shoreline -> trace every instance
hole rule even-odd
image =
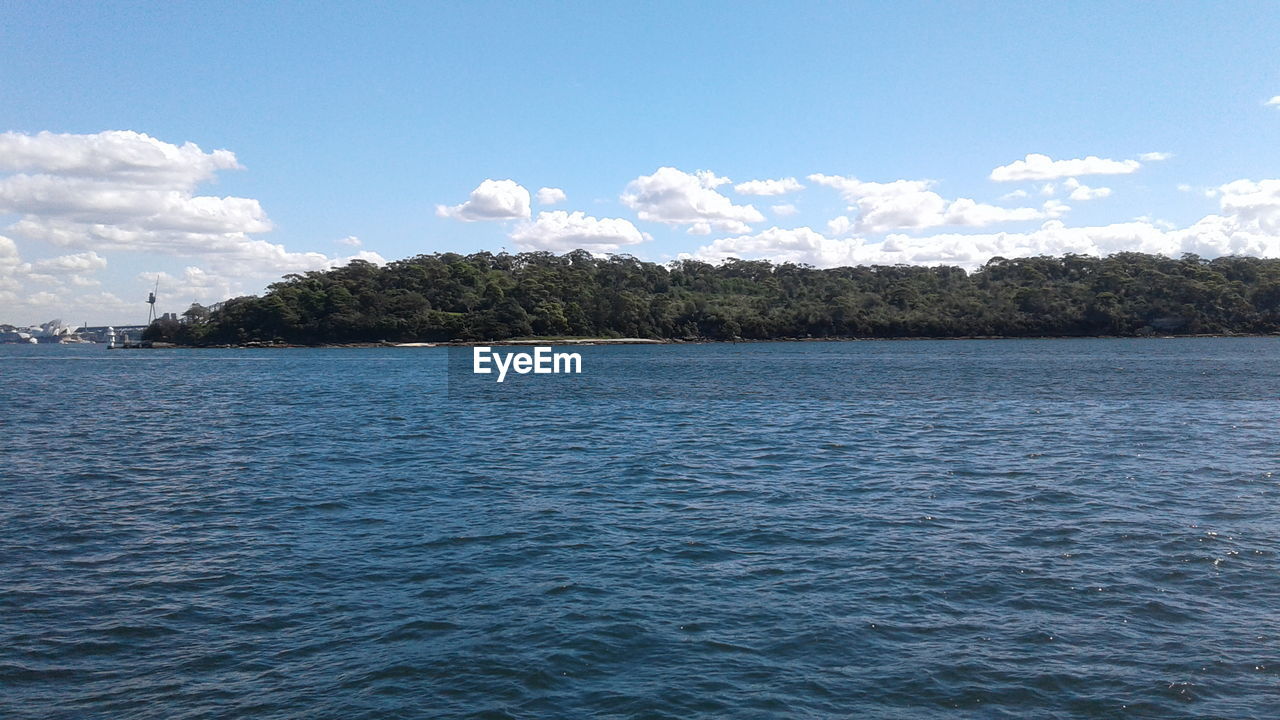
[[[239,344],[200,345],[166,344],[162,347],[128,349],[335,349],[473,347],[502,346],[597,346],[620,345],[675,345],[844,342],[954,341],[973,340],[1067,340],[1090,339],[1129,340],[1159,340],[1221,338],[1280,338],[1280,332],[1263,334],[1241,334],[1231,333],[1164,335],[1058,335],[1036,336],[940,336],[783,338],[726,340],[706,338],[683,339],[617,338],[551,338],[468,341],[414,342],[399,343],[387,341],[371,342],[299,344],[258,341]]]

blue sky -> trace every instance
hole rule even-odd
[[[355,254],[392,260],[426,252],[583,247],[665,261],[687,254],[714,261],[735,254],[829,265],[865,262],[979,264],[991,254],[1146,251],[1280,255],[1280,100],[1279,11],[1274,4],[964,3],[444,3],[106,4],[41,2],[0,5],[0,238],[0,322],[31,322],[59,317],[123,323],[146,310],[137,300],[157,272],[170,310],[260,289],[285,272],[323,267]],[[203,152],[170,154],[145,182],[119,169],[140,151],[187,144]],[[751,195],[747,181],[790,178],[804,188],[779,195]],[[1024,179],[993,180],[993,172],[1031,154],[1046,156],[1040,169],[1004,172]],[[535,198],[540,187],[562,189],[565,200],[543,205]],[[218,216],[196,233],[188,227],[192,213]],[[487,180],[497,181],[468,209],[456,210]],[[234,162],[207,160],[216,149],[234,153]]]

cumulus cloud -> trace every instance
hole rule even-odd
[[[242,169],[234,154],[226,149],[206,153],[193,143],[176,146],[134,131],[107,131],[95,134],[57,134],[45,131],[34,135],[12,132],[0,133],[0,171],[45,173],[57,176],[96,179],[110,178],[120,185],[163,186],[190,189],[202,182],[212,179],[218,170]]]
[[[1045,211],[1034,208],[1004,208],[963,198],[949,202],[930,189],[933,184],[931,180],[899,180],[886,183],[865,182],[853,177],[816,174],[808,176],[809,181],[836,189],[850,205],[849,209],[859,211],[853,227],[859,232],[878,233],[897,229],[926,228],[946,225],[969,226],[982,226],[1004,222],[1035,220],[1047,217]]]
[[[80,232],[85,226],[100,224],[133,229],[142,234],[188,233],[202,235],[267,232],[273,228],[257,200],[231,197],[199,197],[168,187],[126,187],[105,179],[74,178],[50,175],[31,175],[19,174],[0,180],[0,213],[23,214],[28,223],[72,226],[74,232]]]
[[[1029,233],[962,234],[951,233],[918,237],[901,234],[889,234],[881,241],[872,241],[862,237],[836,238],[825,236],[807,227],[790,230],[772,229],[759,234],[720,239],[698,249],[692,256],[707,261],[718,261],[731,257],[812,264],[821,267],[873,264],[956,265],[973,269],[995,256],[1018,256],[1075,252],[1100,254],[1103,246],[1118,245],[1152,246],[1161,233],[1151,226],[1139,223],[1098,228],[1066,229],[1060,221],[1049,221],[1039,230]]]
[[[769,207],[771,211],[775,216],[781,217],[785,217],[797,214],[798,210],[794,204],[780,204]]]
[[[23,266],[17,244],[11,239],[4,236],[0,236],[0,273],[11,272]]]
[[[358,247],[362,245],[362,241],[358,236],[350,235],[334,241],[338,244],[353,247]]]
[[[1139,155],[1139,159],[1144,162],[1151,162],[1168,160],[1175,156],[1173,153],[1163,152],[1148,152]]]
[[[204,304],[216,303],[235,294],[235,285],[230,278],[193,266],[187,266],[181,275],[176,276],[166,272],[140,272],[137,277],[146,287],[158,287],[158,297],[163,298],[181,298],[182,302],[196,302]]]
[[[25,297],[24,304],[35,307],[44,306],[51,306],[60,302],[62,298],[58,295],[47,291],[40,291]]]
[[[1272,234],[1280,234],[1280,179],[1271,179],[1256,181],[1242,179],[1220,186],[1220,207],[1223,215],[1242,226],[1259,233]]]
[[[673,225],[689,225],[691,234],[707,234],[714,230],[739,233],[750,232],[749,223],[764,221],[764,216],[751,205],[734,205],[729,198],[714,189],[718,186],[732,182],[709,171],[699,171],[691,175],[673,167],[662,167],[651,175],[638,177],[629,184],[620,198],[625,205],[635,211],[641,220]]]
[[[195,266],[187,266],[179,276],[162,271],[138,273],[137,278],[146,288],[156,286],[158,280],[159,297],[174,302],[185,308],[187,302],[198,302],[204,304],[216,303],[234,295],[242,294],[244,290],[237,277]],[[344,266],[356,259],[383,266],[387,261],[379,254],[368,251],[362,251],[353,255],[340,258],[331,258],[308,269],[313,270],[326,270]]]
[[[4,228],[5,242],[0,242],[0,268],[10,292],[20,291],[22,279],[81,287],[97,284],[89,275],[105,268],[110,251],[128,251],[193,259],[245,284],[251,278],[264,279],[284,273],[323,268],[350,258],[333,258],[319,252],[291,252],[284,247],[251,236],[272,230],[272,223],[256,199],[196,194],[199,186],[216,180],[219,171],[242,169],[233,152],[221,149],[206,152],[192,142],[176,145],[133,131],[107,131],[94,134],[0,133],[0,215],[15,215],[16,221]],[[78,251],[44,260],[3,267],[3,258],[16,246],[50,246]],[[67,308],[85,307],[82,295],[54,295]],[[23,296],[23,304],[30,309],[39,297],[39,293]]]
[[[209,243],[231,246],[247,241],[247,233],[268,232],[272,226],[256,199],[193,195],[197,184],[213,179],[217,170],[240,168],[233,153],[220,149],[207,154],[191,142],[178,147],[132,131],[110,131],[91,135],[72,135],[43,132],[33,136],[10,132],[0,135],[0,170],[15,172],[0,179],[0,214],[18,215],[20,219],[7,229],[11,236],[71,247],[142,250],[179,254],[202,252]]]
[[[195,195],[197,185],[214,179],[217,171],[241,168],[233,153],[224,149],[206,153],[193,143],[177,146],[134,131],[108,131],[90,135],[42,133],[27,135],[12,132],[0,134],[0,170],[12,173],[0,179],[0,213],[19,216],[5,231],[16,240],[97,251],[128,250],[177,255],[216,255],[240,271],[257,272],[293,269],[298,263],[311,264],[310,254],[289,253],[281,246],[250,238],[249,234],[270,231],[273,226],[256,199]],[[274,261],[267,265],[256,264],[265,256]]]
[[[1077,201],[1084,201],[1101,198],[1105,198],[1111,194],[1111,189],[1104,187],[1093,188],[1082,184],[1075,178],[1070,178],[1063,182],[1063,187],[1069,191],[1069,199]]]
[[[536,200],[541,205],[552,205],[563,202],[567,199],[566,193],[561,188],[541,187],[536,194]]]
[[[159,280],[160,296],[183,307],[189,302],[213,303],[247,292],[242,277],[229,269],[215,264],[208,267],[186,266],[181,275],[175,275],[162,271],[143,271],[136,276],[144,287],[151,288]],[[291,272],[323,271],[345,266],[355,260],[360,260],[381,266],[387,262],[380,254],[370,251],[361,251],[349,256],[329,258],[317,253],[308,255],[309,262],[292,266]]]
[[[0,137],[0,169],[14,173],[0,179],[0,214],[18,215],[19,219],[5,230],[14,239],[93,251],[128,250],[179,256],[211,256],[238,272],[261,274],[310,268],[331,260],[320,253],[295,253],[249,235],[270,231],[274,227],[256,199],[194,195],[197,185],[215,179],[216,171],[241,168],[233,153],[224,149],[205,152],[192,142],[177,146],[134,131],[108,131],[91,135],[3,133]]]
[[[694,172],[698,179],[705,187],[714,188],[727,184],[732,184],[733,181],[729,178],[718,176],[713,172],[708,170],[699,170]]]
[[[1135,172],[1142,166],[1137,160],[1115,160],[1090,156],[1082,158],[1055,161],[1045,154],[1027,154],[1024,159],[993,169],[990,174],[990,179],[997,182],[1047,180],[1051,180],[1074,176],[1128,174]]]
[[[546,211],[539,213],[536,221],[520,224],[510,236],[522,250],[545,250],[564,252],[579,249],[600,253],[616,251],[622,246],[638,244],[651,239],[648,234],[640,232],[630,221],[620,218],[598,218],[587,216],[582,212]]]
[[[1270,107],[1280,107],[1280,95],[1276,95],[1269,100],[1264,104]]]
[[[827,229],[829,234],[837,237],[849,234],[854,230],[854,223],[849,217],[841,215],[827,222]]]
[[[1072,209],[1069,206],[1055,199],[1052,199],[1047,201],[1042,205],[1045,217],[1055,219],[1062,217]]]
[[[89,276],[107,267],[107,260],[93,251],[64,255],[35,261],[29,264],[30,274],[26,275],[27,279],[39,282],[52,283],[65,281],[75,286],[86,287],[99,284]]]
[[[769,196],[781,195],[801,190],[805,187],[793,177],[778,179],[772,179],[754,180],[735,185],[734,190],[739,194],[746,195]]]
[[[487,179],[472,191],[467,201],[455,206],[438,205],[435,212],[438,216],[451,218],[467,222],[491,220],[528,219],[531,213],[530,206],[530,195],[527,189],[510,179],[499,180]]]
[[[854,249],[862,243],[859,239],[831,239],[807,227],[784,229],[775,226],[758,234],[718,239],[690,254],[682,254],[681,258],[690,258],[713,262],[719,262],[732,257],[744,259],[769,259],[776,262],[790,262],[830,267],[853,264]]]
[[[1100,226],[1068,227],[1059,220],[1050,220],[1034,231],[966,234],[950,233],[921,236],[889,234],[878,242],[861,237],[837,237],[845,226],[840,217],[830,223],[828,236],[806,227],[787,230],[776,228],[757,234],[718,239],[688,256],[715,262],[731,257],[805,263],[823,267],[864,264],[949,264],[975,269],[994,256],[1013,257],[1074,253],[1100,256],[1123,251],[1156,253],[1174,257],[1191,252],[1209,258],[1225,255],[1280,257],[1280,180],[1239,180],[1219,187],[1220,211],[1181,229],[1149,219]]]

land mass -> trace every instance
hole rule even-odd
[[[560,255],[549,253],[420,255],[381,267],[359,260],[338,269],[285,276],[262,295],[235,298],[209,308],[194,304],[179,320],[160,320],[148,327],[144,339],[188,345],[414,343],[502,341],[556,338],[691,340],[850,338],[1112,336],[1227,334],[1270,334],[1280,332],[1280,260],[1245,257],[1199,258],[1120,253],[1104,258],[1086,256],[995,258],[971,273],[959,267],[867,266],[819,269],[803,265],[732,259],[718,265],[688,259],[661,265],[622,255],[598,258],[583,250]]]

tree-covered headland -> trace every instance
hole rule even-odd
[[[517,337],[636,337],[670,339],[886,338],[992,336],[1071,336],[1280,332],[1280,260],[1234,256],[1207,260],[1188,254],[1179,259],[1125,252],[1102,258],[1087,256],[995,258],[971,273],[957,267],[869,266],[817,269],[809,266],[732,259],[718,265],[688,259],[661,265],[622,255],[599,258],[577,250],[564,255],[548,253],[420,255],[380,267],[360,260],[334,270],[288,275],[260,296],[234,298],[211,308],[192,306],[179,321],[159,321],[147,330],[147,339],[202,345],[279,341],[300,344],[510,339]]]

